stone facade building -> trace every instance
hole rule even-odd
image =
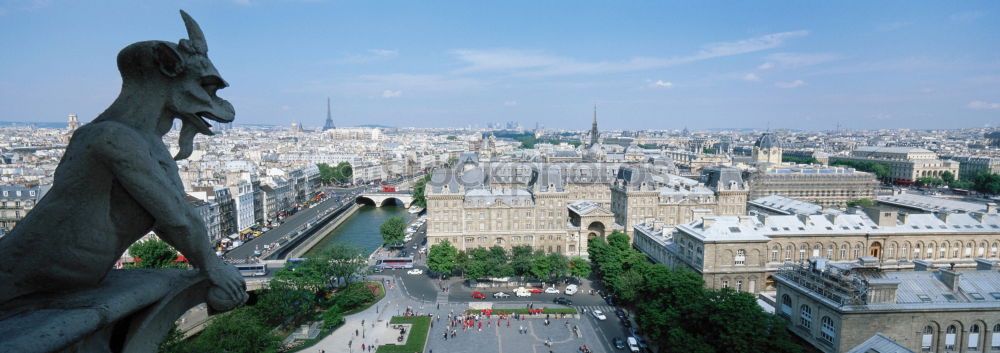
[[[965,177],[970,178],[982,171],[996,174],[1000,174],[1000,158],[990,157],[962,156],[952,156],[948,158],[959,162],[959,173]]]
[[[820,351],[830,353],[846,352],[879,333],[914,352],[1000,352],[1000,272],[994,261],[977,259],[977,269],[961,271],[948,268],[930,272],[931,263],[919,260],[914,272],[885,272],[877,267],[877,258],[864,258],[855,263],[829,264],[820,257],[805,264],[790,264],[773,276],[777,284],[776,313],[787,321],[791,332],[797,335]]]
[[[9,185],[2,185],[0,188],[0,234],[4,234],[14,228],[18,222],[28,214],[47,192],[51,187],[51,185],[37,186]]]
[[[763,165],[780,165],[782,162],[782,147],[779,139],[774,135],[770,133],[764,133],[755,143],[752,149],[752,160],[754,164]]]
[[[747,184],[743,182],[738,169],[723,167],[707,167],[701,182],[695,180],[668,174],[654,175],[649,169],[637,166],[620,168],[615,181],[611,186],[611,207],[616,223],[622,225],[630,234],[633,225],[656,220],[672,225],[690,222],[700,216],[715,215],[742,215],[746,213]]]
[[[888,165],[891,171],[889,178],[893,180],[905,180],[914,181],[919,178],[926,177],[934,177],[939,178],[943,172],[951,172],[957,179],[959,175],[959,162],[939,159],[936,153],[925,149],[906,147],[876,147],[866,146],[854,149],[849,157],[838,157],[830,159],[838,159],[879,162]]]
[[[802,215],[710,216],[677,226],[674,231],[664,227],[658,229],[655,223],[634,225],[635,246],[655,261],[671,267],[685,267],[701,274],[709,288],[729,287],[754,293],[766,290],[775,290],[770,276],[787,262],[800,262],[815,258],[826,258],[834,262],[851,262],[863,256],[874,257],[878,267],[884,270],[913,270],[915,259],[955,264],[959,268],[975,268],[977,257],[1000,261],[1000,213],[945,214],[898,214],[894,211],[856,208],[841,214]]]
[[[508,249],[515,245],[529,245],[537,249],[574,256],[587,256],[586,246],[588,236],[603,236],[618,227],[611,223],[606,207],[611,203],[609,185],[617,165],[610,164],[484,163],[480,165],[474,159],[463,159],[456,168],[441,168],[434,170],[425,190],[427,201],[427,229],[428,243],[432,245],[447,239],[460,250],[498,245]],[[577,218],[577,224],[572,223],[571,213]],[[589,220],[588,224],[580,225],[580,219]],[[570,205],[586,201],[576,207]]]
[[[858,171],[852,168],[798,165],[790,167],[779,167],[760,169],[750,174],[750,199],[757,199],[772,195],[777,195],[809,201],[824,207],[845,207],[849,201],[865,198],[872,200],[875,196],[875,190],[878,184],[874,174]]]

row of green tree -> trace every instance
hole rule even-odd
[[[542,143],[548,143],[557,145],[563,143],[567,143],[574,146],[579,146],[581,142],[573,140],[549,139],[537,139],[533,133],[522,133],[500,132],[495,132],[494,135],[498,138],[510,138],[520,142],[522,148],[529,149],[534,148],[535,144]]]
[[[782,155],[782,162],[787,162],[801,164],[822,164],[818,160],[812,157],[800,157],[796,156]]]
[[[316,164],[320,172],[320,178],[322,182],[326,184],[343,183],[348,183],[352,180],[353,171],[349,162],[341,162],[335,166],[331,166],[325,163]]]
[[[466,278],[473,279],[511,277],[530,277],[545,281],[557,280],[568,276],[579,277],[588,277],[591,270],[586,260],[580,257],[570,258],[560,253],[552,253],[546,254],[544,250],[534,249],[528,245],[520,245],[514,246],[508,251],[499,245],[488,248],[479,247],[464,251],[460,251],[445,240],[431,246],[427,259],[427,264],[431,271],[442,274],[449,275],[461,272]]]
[[[696,273],[683,269],[673,270],[659,264],[651,264],[642,253],[630,247],[628,235],[615,231],[605,239],[595,238],[590,241],[588,251],[591,259],[601,275],[604,285],[622,302],[635,308],[635,318],[650,339],[659,347],[661,352],[802,352],[802,347],[793,342],[784,321],[776,316],[762,311],[753,295],[727,288],[720,290],[706,289],[703,279]]]
[[[980,170],[967,178],[964,182],[972,182],[971,188],[979,192],[991,194],[1000,194],[1000,174],[991,173],[987,170]]]
[[[413,199],[411,204],[419,207],[426,208],[426,202],[425,191],[427,182],[431,180],[431,176],[432,175],[428,174],[416,181],[411,191],[411,195]]]
[[[178,353],[201,352],[276,352],[282,348],[282,335],[301,324],[321,320],[325,329],[331,329],[341,324],[344,313],[364,307],[374,302],[383,289],[375,283],[354,281],[367,270],[367,262],[361,250],[338,244],[298,264],[277,271],[269,282],[267,288],[256,293],[248,305],[223,314],[213,316],[203,331],[190,339],[184,340],[176,328],[160,347],[160,352]]]
[[[831,158],[830,163],[832,165],[836,165],[850,167],[862,171],[869,172],[875,174],[877,179],[885,180],[891,176],[891,168],[888,164],[871,161],[865,161],[845,159]]]

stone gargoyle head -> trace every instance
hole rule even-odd
[[[183,123],[179,140],[180,151],[174,156],[175,161],[189,157],[193,150],[193,141],[196,134],[213,135],[208,119],[223,123],[233,122],[235,115],[234,108],[229,102],[215,95],[217,91],[228,86],[207,56],[208,47],[204,35],[197,22],[181,9],[180,13],[187,29],[188,39],[180,39],[178,43],[162,41],[146,41],[134,43],[121,50],[117,57],[117,64],[123,80],[122,96],[140,96],[148,99],[152,95],[160,95],[155,99],[162,99],[164,109],[169,112],[168,119],[179,118]],[[168,131],[160,131],[161,136]],[[141,92],[127,92],[137,90]]]

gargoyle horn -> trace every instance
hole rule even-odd
[[[204,34],[195,20],[183,10],[179,10],[183,20],[189,37],[188,40],[195,52],[199,54],[207,54],[207,43]],[[184,40],[181,40],[183,46]]]

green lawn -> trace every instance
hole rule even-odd
[[[377,348],[377,353],[403,353],[424,352],[426,342],[430,326],[431,318],[428,316],[414,316],[410,317],[394,317],[390,320],[390,324],[412,324],[407,341],[402,345],[382,345]]]
[[[576,314],[578,310],[571,308],[544,308],[542,314]],[[521,314],[528,315],[530,309],[522,308],[516,309],[493,309],[492,313],[495,315],[498,314],[509,314],[516,313]],[[469,314],[479,314],[483,311],[476,309],[468,309],[467,312]]]
[[[381,281],[363,281],[362,283],[369,284],[373,284],[377,286],[378,290],[378,295],[370,302],[364,304],[356,308],[347,311],[341,314],[345,316],[354,314],[362,311],[369,308],[370,306],[378,303],[381,299],[385,297],[386,293],[385,289]]]

